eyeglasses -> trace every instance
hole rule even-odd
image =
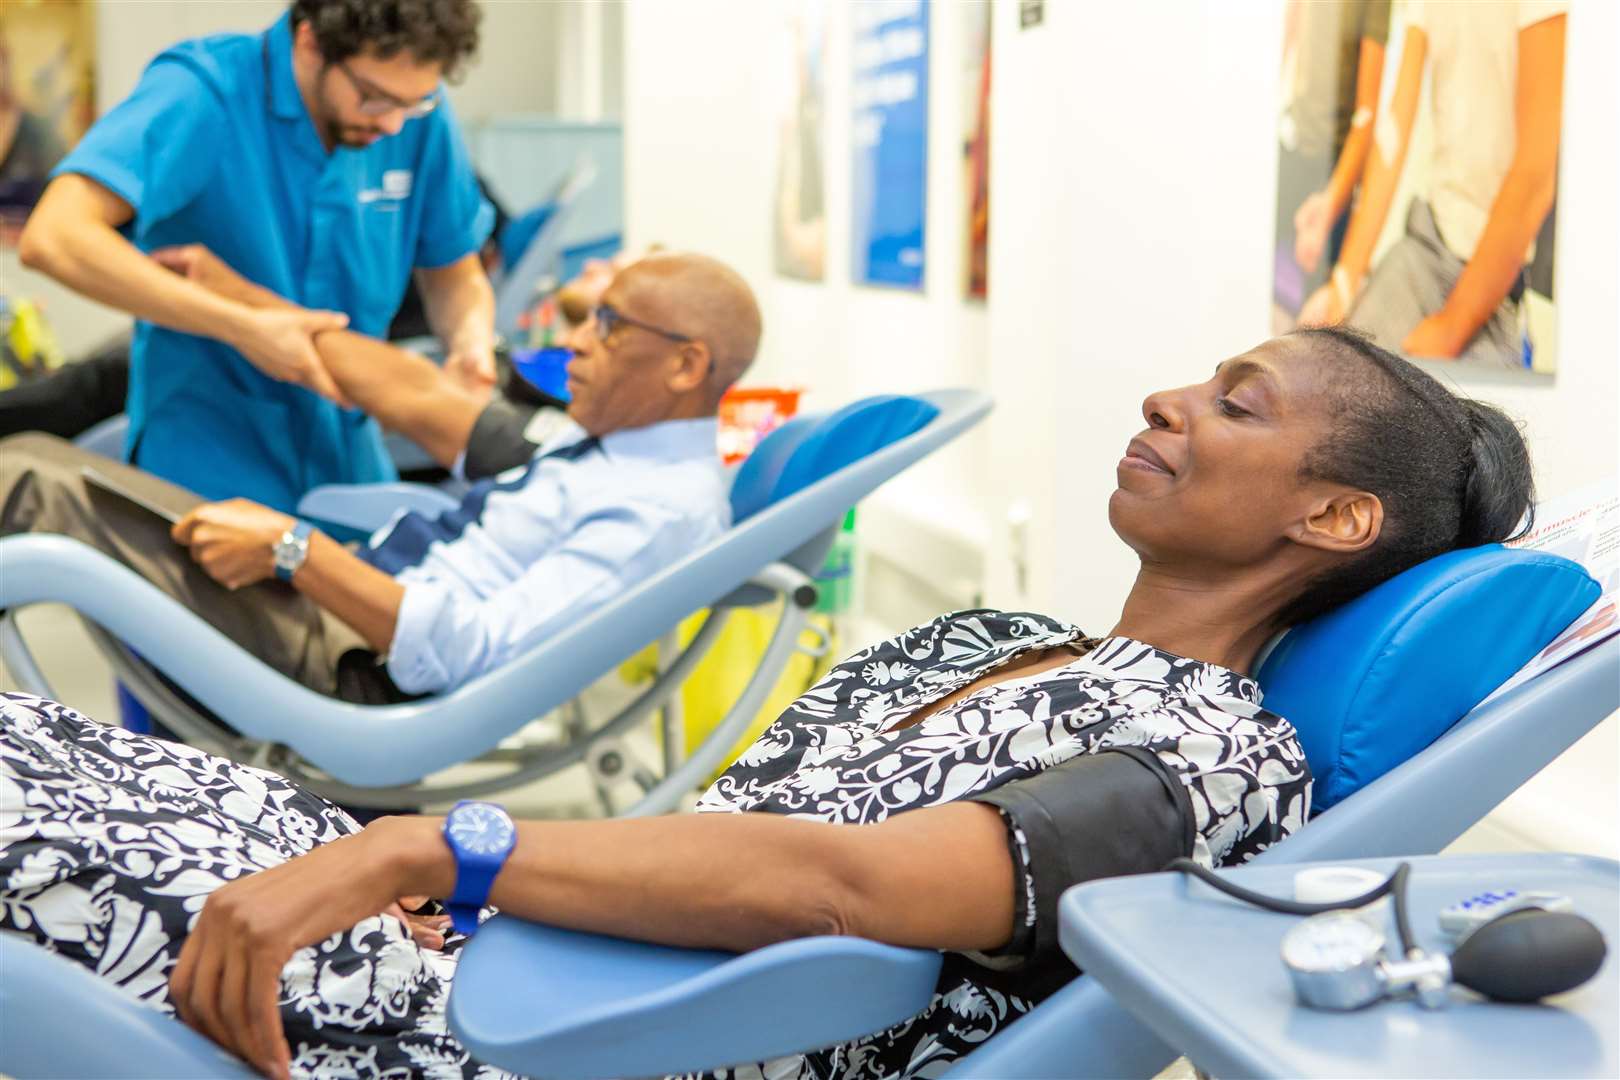
[[[678,343],[688,343],[695,340],[689,336],[666,330],[624,315],[609,304],[599,304],[593,310],[592,315],[597,336],[602,341],[606,342],[621,324],[639,328]]]
[[[438,103],[438,90],[414,102],[406,102],[382,90],[351,71],[346,62],[339,61],[335,65],[350,82],[359,97],[358,111],[365,115],[379,117],[397,111],[402,111],[407,119],[421,118],[434,111]]]

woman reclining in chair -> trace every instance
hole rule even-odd
[[[1311,776],[1290,724],[1265,710],[1249,673],[1266,639],[1442,551],[1509,538],[1532,503],[1528,454],[1516,427],[1495,408],[1457,398],[1410,364],[1343,330],[1307,330],[1278,339],[1222,364],[1207,382],[1146,398],[1145,427],[1120,460],[1108,518],[1142,563],[1118,623],[1101,639],[1044,616],[979,610],[949,615],[850,657],[789,709],[702,797],[697,815],[591,822],[524,822],[486,900],[506,913],[572,928],[687,946],[743,950],[806,934],[847,934],[948,952],[933,1002],[919,1017],[886,1032],[785,1063],[782,1075],[861,1077],[935,1074],[1074,975],[1057,946],[1055,901],[1066,886],[1088,878],[1157,870],[1176,855],[1215,865],[1245,861],[1302,825],[1309,810]],[[454,893],[458,864],[433,817],[386,817],[362,829],[340,811],[280,778],[181,747],[99,727],[59,706],[12,698],[0,747],[0,872],[7,874],[0,919],[178,1015],[271,1076],[398,1070],[488,1076],[445,1031],[444,1005],[457,951],[441,917],[404,920],[399,906]]]

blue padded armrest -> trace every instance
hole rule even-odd
[[[109,982],[15,934],[0,932],[0,1073],[17,1077],[71,1080],[99,1080],[140,1075],[185,1080],[223,1080],[254,1077],[255,1073],[202,1035],[156,1009],[133,1000]]]
[[[456,500],[438,489],[422,484],[395,482],[396,483],[323,485],[308,491],[298,503],[298,515],[324,527],[332,526],[368,535],[385,524],[399,510],[413,511],[432,517],[455,508]]]
[[[1599,596],[1599,585],[1576,563],[1540,552],[1511,550],[1495,544],[1444,554],[1408,570],[1327,615],[1291,630],[1262,665],[1258,676],[1267,708],[1293,722],[1315,777],[1313,807],[1318,810],[1329,808],[1431,744],[1550,642]]]
[[[784,942],[741,955],[664,947],[558,929],[499,915],[485,923],[463,952],[448,1005],[451,1028],[476,1059],[524,1074],[549,1078],[645,1076],[703,1070],[828,1046],[885,1028],[918,1013],[930,1002],[942,959],[937,952],[897,948],[857,938],[817,937]]]

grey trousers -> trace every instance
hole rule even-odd
[[[82,471],[87,465],[156,505],[182,513],[204,501],[200,496],[127,464],[95,455],[51,435],[27,433],[0,440],[0,535],[43,531],[72,537],[119,560],[273,668],[319,692],[361,701],[378,700],[374,692],[340,684],[340,663],[347,676],[342,682],[368,681],[367,666],[386,679],[363,640],[350,627],[282,582],[271,580],[232,592],[211,579],[169,535],[168,521],[85,482]],[[359,654],[341,663],[351,651]]]
[[[1428,203],[1414,198],[1408,212],[1405,235],[1379,261],[1347,317],[1348,325],[1371,334],[1379,346],[1399,353],[1403,340],[1423,319],[1440,311],[1466,264],[1444,244]],[[1506,297],[1458,358],[1462,362],[1496,368],[1524,370],[1516,305]]]

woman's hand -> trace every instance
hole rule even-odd
[[[293,953],[380,913],[393,914],[408,926],[419,943],[436,938],[442,923],[428,916],[415,925],[399,905],[418,906],[422,897],[404,897],[407,865],[384,818],[358,834],[329,843],[304,856],[229,883],[210,895],[194,922],[170,978],[170,997],[182,1019],[271,1078],[289,1076],[290,1057],[279,1010],[280,972]]]
[[[418,914],[416,910],[427,904],[433,898],[425,896],[400,897],[396,903],[384,909],[382,914],[392,916],[404,926],[416,944],[435,951],[442,950],[445,943],[446,929],[451,923],[450,915],[430,915]]]

